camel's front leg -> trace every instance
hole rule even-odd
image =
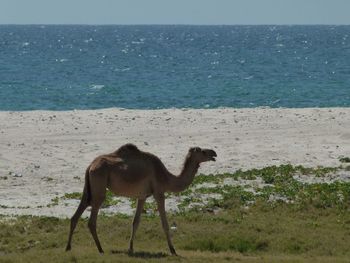
[[[132,225],[132,231],[130,240],[129,245],[129,249],[128,251],[129,253],[133,253],[133,242],[135,235],[137,229],[140,222],[140,219],[143,208],[145,201],[145,199],[138,199],[137,204],[137,206],[135,214]]]
[[[166,235],[167,240],[168,244],[170,250],[172,255],[176,255],[176,252],[174,248],[170,237],[168,221],[167,220],[165,209],[165,199],[164,194],[160,194],[156,196],[155,195],[156,202],[157,200],[158,209],[161,219],[163,229]]]

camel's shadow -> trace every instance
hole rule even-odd
[[[131,257],[147,259],[158,258],[164,258],[169,256],[165,253],[161,252],[152,252],[140,251],[131,253],[127,251],[123,250],[112,250],[111,253],[114,254],[123,254],[127,255]]]

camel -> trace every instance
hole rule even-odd
[[[96,228],[96,224],[98,212],[105,198],[107,188],[116,195],[134,198],[137,198],[137,207],[132,224],[132,228],[128,252],[133,254],[133,245],[135,234],[140,222],[140,218],[146,198],[152,195],[156,201],[161,220],[162,226],[165,233],[169,249],[172,255],[177,255],[170,237],[169,228],[165,210],[165,192],[180,192],[186,189],[192,182],[201,162],[214,161],[217,154],[213,150],[196,147],[190,149],[187,155],[180,175],[176,176],[170,173],[158,157],[150,153],[141,151],[134,144],[127,144],[122,146],[114,152],[109,154],[99,156],[87,167],[85,175],[85,183],[81,200],[79,205],[75,213],[71,219],[69,236],[66,251],[71,250],[72,235],[80,217],[87,207],[91,205],[91,214],[88,223],[88,227],[100,253],[104,253],[97,235]]]

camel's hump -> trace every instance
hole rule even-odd
[[[139,149],[133,144],[129,143],[127,144],[126,144],[120,147],[117,151],[118,152],[133,151],[139,151]]]

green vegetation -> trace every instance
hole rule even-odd
[[[349,206],[350,190],[350,183],[339,182],[328,184],[329,183],[307,184],[299,181],[293,176],[300,175],[320,178],[344,168],[338,167],[336,168],[328,167],[306,168],[302,166],[282,165],[280,166],[273,166],[245,171],[239,170],[232,174],[228,173],[213,175],[200,175],[196,176],[190,188],[176,195],[182,198],[178,205],[180,213],[205,209],[226,208],[233,203],[237,205],[244,206],[250,205],[259,200],[271,202],[282,200],[282,201],[294,203],[301,206],[311,203],[316,206],[323,207],[338,207]],[[65,200],[74,199],[80,200],[82,195],[79,191],[72,193],[68,193],[61,197],[55,197],[48,206],[54,206]],[[106,194],[106,199],[102,207],[104,208],[118,204],[121,201],[108,190]],[[145,203],[145,210],[155,214],[156,206],[153,201]],[[131,200],[131,207],[136,208],[136,200]],[[172,194],[167,194],[167,198],[172,197]],[[257,186],[253,186],[255,181]],[[206,195],[205,199],[202,195]]]
[[[49,182],[55,180],[53,178],[46,176],[41,179],[44,181]]]
[[[338,159],[340,160],[339,161],[343,163],[350,163],[350,158],[348,157],[342,157]]]
[[[158,216],[154,216],[156,209],[154,202],[146,202],[145,209],[154,213],[143,214],[140,226],[135,239],[135,254],[131,256],[127,254],[132,218],[124,215],[105,216],[102,212],[98,220],[98,233],[106,252],[103,256],[99,255],[88,229],[86,219],[81,219],[73,239],[72,251],[68,253],[64,252],[69,226],[69,220],[46,217],[19,216],[11,219],[0,216],[0,262],[146,262],[186,262],[345,262],[349,262],[350,254],[350,182],[334,181],[330,183],[323,182],[322,178],[343,168],[307,168],[299,166],[283,165],[245,171],[238,171],[234,174],[200,175],[196,177],[191,187],[177,196],[180,201],[178,214],[168,214],[169,224],[177,226],[176,230],[172,229],[173,242],[181,257],[172,257],[168,252],[165,238]],[[63,196],[52,199],[52,206],[70,199],[81,199],[81,193],[68,193]],[[108,191],[104,207],[117,204],[119,200]],[[310,184],[297,180],[299,176],[321,179]],[[136,206],[136,201],[132,199],[132,207]],[[167,193],[167,198],[173,197]]]
[[[82,196],[82,192],[75,192],[71,193],[66,193],[63,198],[66,199],[74,199],[81,200]]]
[[[220,179],[228,178],[232,178],[238,180],[239,178],[247,180],[253,180],[259,177],[263,178],[265,183],[273,183],[276,176],[280,177],[284,177],[293,175],[297,174],[308,175],[314,175],[318,177],[326,175],[326,174],[334,172],[341,168],[335,167],[326,167],[308,168],[301,166],[293,166],[289,164],[288,165],[272,166],[267,167],[260,169],[253,169],[245,171],[239,170],[232,174],[228,173],[220,174],[214,176],[212,175],[208,176],[200,175],[201,178],[196,177],[194,183],[211,182],[220,182]]]
[[[198,175],[189,189],[179,194],[183,199],[179,206],[181,212],[189,211],[189,204],[201,202],[202,198],[199,194],[209,194],[207,201],[201,206],[206,209],[223,208],[225,209],[233,205],[245,206],[250,205],[258,201],[271,202],[280,200],[294,204],[299,207],[309,206],[310,205],[321,208],[332,207],[336,207],[340,209],[344,209],[350,206],[350,182],[317,183],[311,184],[303,183],[294,178],[296,175],[300,175],[319,178],[335,172],[342,168],[323,167],[311,168],[307,168],[300,166],[283,165],[279,166],[272,166],[260,169],[254,169],[247,171],[243,171],[239,170],[233,174],[228,173],[215,175]],[[264,184],[253,187],[254,183],[249,183],[249,181],[258,180]],[[225,180],[237,181],[241,180],[240,184],[225,183]],[[215,187],[206,187],[204,183],[214,183]],[[198,209],[198,205],[192,209]],[[219,194],[219,196],[212,194]]]
[[[245,262],[344,262],[350,258],[350,251],[348,245],[350,241],[350,223],[349,210],[340,210],[336,208],[322,208],[311,207],[307,209],[300,209],[293,204],[279,203],[272,204],[258,201],[248,209],[231,206],[217,214],[206,212],[191,212],[169,216],[169,224],[176,223],[177,229],[172,231],[173,241],[181,257],[173,257],[168,253],[165,237],[158,217],[143,215],[135,242],[135,256],[128,256],[126,252],[129,238],[132,218],[124,216],[99,217],[98,224],[99,235],[106,252],[103,256],[99,255],[87,227],[87,219],[81,219],[74,237],[72,252],[64,252],[69,226],[69,220],[46,217],[18,217],[14,219],[0,219],[0,262],[139,262],[143,259],[147,259],[153,262],[211,262],[215,261],[220,262],[240,261]]]
[[[52,199],[50,205],[49,203],[48,207],[54,206],[59,204],[59,202],[66,200],[73,199],[77,200],[81,200],[82,196],[82,192],[73,192],[71,193],[67,193],[62,197],[56,197]],[[115,195],[113,195],[113,193],[109,191],[106,192],[106,197],[104,203],[102,204],[102,208],[105,208],[113,205],[117,205],[119,202],[119,201]]]

